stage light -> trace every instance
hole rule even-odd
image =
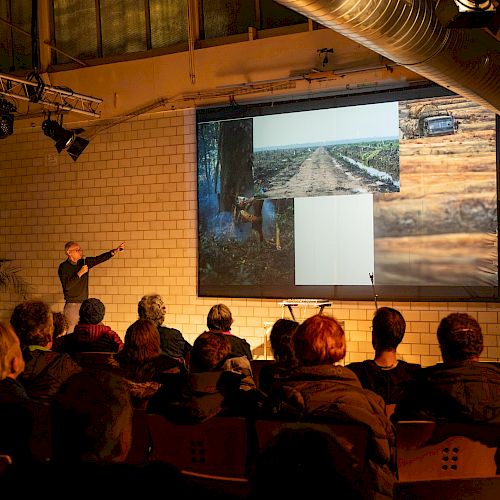
[[[16,111],[16,107],[8,101],[4,99],[0,99],[0,139],[5,138],[13,134],[14,119],[14,115],[12,113]]]
[[[443,26],[447,28],[470,29],[487,27],[494,17],[496,13],[496,9],[492,0],[439,0],[435,10],[438,18]]]
[[[42,129],[45,135],[53,139],[58,153],[66,149],[71,157],[75,162],[89,143],[89,141],[83,138],[77,136],[76,132],[73,130],[67,130],[58,122],[49,118],[42,123]]]

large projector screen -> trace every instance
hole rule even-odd
[[[199,296],[368,300],[376,293],[383,300],[498,300],[498,169],[496,117],[491,111],[438,87],[423,88],[293,102],[199,109],[197,115],[198,181],[198,292]]]

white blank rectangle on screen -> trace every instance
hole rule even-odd
[[[295,246],[295,285],[367,285],[371,283],[369,274],[374,272],[373,194],[299,198],[294,198]]]

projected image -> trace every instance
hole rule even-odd
[[[350,106],[348,98],[336,107],[313,110],[289,106],[280,114],[280,105],[198,112],[198,292],[200,296],[336,298],[350,300],[372,300],[375,286],[379,298],[391,300],[467,300],[499,298],[498,279],[498,239],[497,132],[494,113],[446,90],[430,90],[417,100],[411,90],[399,92],[400,101]]]
[[[253,119],[253,172],[259,187],[259,196],[269,198],[289,198],[399,191],[399,136],[398,107],[396,102],[382,103],[257,117]]]
[[[244,297],[244,286],[277,286],[288,287],[294,285],[294,222],[293,199],[265,200],[254,195],[257,191],[252,171],[252,119],[205,123],[198,125],[198,204],[199,258],[198,275],[200,288],[214,286],[237,286]]]
[[[391,284],[497,286],[497,207],[495,116],[490,111],[461,97],[447,97],[399,102],[401,138],[400,144],[401,192],[385,196],[376,196],[374,203],[375,252],[375,275],[378,283]]]

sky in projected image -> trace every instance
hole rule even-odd
[[[399,135],[398,102],[389,102],[365,105],[290,113],[257,117],[253,118],[253,135],[254,151],[261,149],[272,149],[278,147],[304,145],[323,143],[334,143],[385,138],[397,139]]]
[[[397,102],[384,103],[262,116],[253,119],[253,167],[255,178],[261,180],[259,196],[274,199],[325,196],[399,191],[399,127]]]

